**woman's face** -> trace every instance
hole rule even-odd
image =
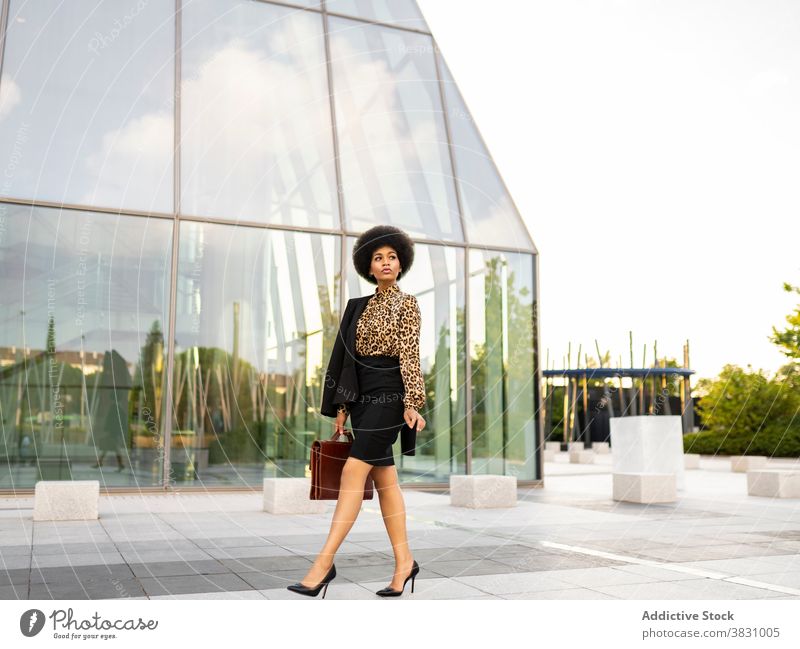
[[[379,248],[372,253],[371,272],[379,282],[393,283],[396,279],[398,274],[401,270],[399,259],[396,252],[392,247],[387,245]]]

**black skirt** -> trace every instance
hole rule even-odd
[[[395,356],[364,356],[356,354],[355,361],[360,397],[349,404],[350,416],[354,439],[351,450],[350,456],[376,466],[390,466],[395,464],[392,449],[403,423],[404,405],[403,400],[405,393],[400,367],[399,358]]]

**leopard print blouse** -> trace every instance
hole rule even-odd
[[[356,326],[356,353],[364,356],[377,355],[398,356],[405,391],[404,406],[420,411],[426,400],[424,381],[420,365],[419,341],[421,326],[421,314],[416,298],[412,295],[402,292],[397,284],[393,284],[383,292],[376,286],[375,293],[367,302]],[[346,404],[340,404],[337,410],[349,413]]]

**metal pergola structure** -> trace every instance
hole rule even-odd
[[[602,380],[603,397],[601,402],[610,417],[623,416],[671,414],[667,384],[668,380],[677,378],[680,382],[680,389],[682,428],[684,433],[693,431],[694,408],[691,393],[690,376],[695,372],[689,368],[654,367],[650,368],[601,368],[555,369],[543,370],[544,390],[543,404],[545,424],[545,440],[551,432],[551,413],[559,407],[554,397],[557,380],[564,388],[561,407],[563,411],[563,443],[573,442],[585,436],[591,422],[589,418],[589,380]],[[584,414],[584,425],[582,430],[579,423],[579,410]],[[630,379],[630,387],[623,386],[623,379]]]

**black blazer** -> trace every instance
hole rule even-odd
[[[336,417],[339,403],[356,400],[360,395],[354,359],[355,353],[356,326],[359,318],[372,294],[364,296],[350,299],[346,306],[324,378],[323,389],[320,411],[323,416]]]
[[[367,303],[374,294],[350,299],[347,303],[325,375],[320,411],[323,416],[336,417],[339,403],[357,400],[360,393],[354,359],[357,322]],[[412,429],[404,422],[400,431],[402,455],[415,456],[416,436],[416,426]]]

